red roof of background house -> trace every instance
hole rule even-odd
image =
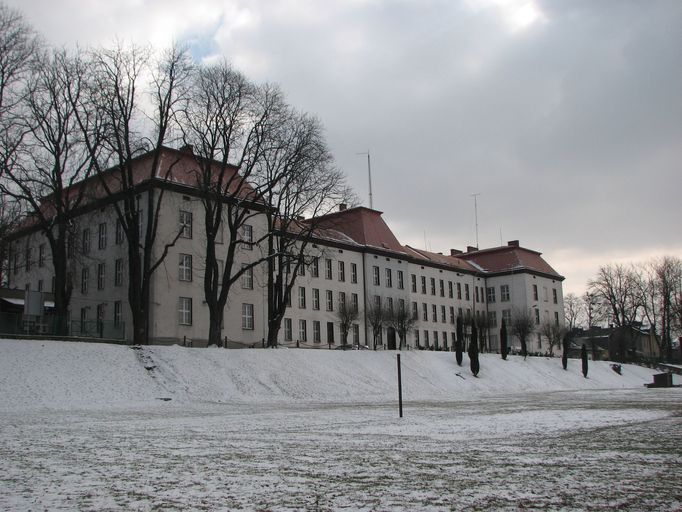
[[[382,212],[361,206],[343,210],[315,218],[316,227],[340,232],[348,236],[360,245],[372,247],[401,254],[406,252],[381,216]]]
[[[489,273],[508,272],[516,270],[528,270],[552,276],[560,280],[565,278],[559,274],[541,257],[541,253],[521,247],[515,241],[506,246],[473,251],[457,255],[457,257],[466,260],[472,264],[478,269]]]

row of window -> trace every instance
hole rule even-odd
[[[193,300],[189,297],[179,297],[178,308],[178,320],[180,325],[191,326],[193,321]],[[242,330],[254,330],[254,304],[242,303]]]
[[[303,319],[299,320],[297,341],[304,342],[308,342],[308,322]],[[283,329],[284,327],[284,341],[293,341],[293,324],[291,318],[284,318]],[[312,341],[315,343],[321,343],[322,339],[321,334],[321,322],[313,319],[312,324]],[[326,322],[326,342],[330,344],[335,344],[335,322]],[[349,333],[352,337],[352,344],[359,344],[360,338],[360,328],[359,324],[355,323],[351,325]]]

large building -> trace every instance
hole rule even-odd
[[[516,309],[532,311],[538,326],[545,322],[563,323],[562,277],[535,251],[521,247],[517,240],[505,246],[480,250],[470,247],[466,251],[450,250],[449,254],[431,252],[401,244],[382,218],[382,212],[364,207],[347,208],[342,204],[338,211],[316,219],[316,234],[308,249],[309,263],[298,275],[279,336],[282,345],[326,348],[340,343],[339,305],[346,302],[358,307],[359,316],[350,329],[348,343],[396,348],[396,332],[384,325],[375,338],[367,313],[375,305],[409,309],[418,320],[405,339],[407,347],[452,349],[458,317],[487,319],[486,348],[498,350],[500,321],[510,319]],[[203,281],[204,254],[203,206],[189,178],[195,157],[177,150],[165,149],[166,156],[183,159],[170,173],[158,172],[154,179],[141,182],[139,198],[142,210],[149,190],[164,188],[157,252],[179,231],[180,235],[153,277],[150,302],[150,339],[152,343],[181,343],[191,340],[195,346],[206,342],[208,335],[208,309],[204,300]],[[75,240],[70,248],[69,275],[73,283],[69,322],[72,334],[86,333],[84,326],[97,321],[102,334],[132,339],[131,315],[127,300],[127,248],[110,197],[95,197],[74,220]],[[267,334],[266,267],[263,263],[244,275],[238,285],[233,287],[225,310],[222,337],[229,346],[261,346]],[[29,223],[12,236],[9,288],[50,292],[53,273],[49,249],[40,230]],[[264,216],[254,215],[241,232],[246,239],[258,240],[267,228]],[[259,250],[240,250],[237,265],[259,258]],[[529,351],[545,351],[541,335]],[[218,259],[224,256],[226,243],[218,245]],[[144,165],[144,156],[137,165]]]

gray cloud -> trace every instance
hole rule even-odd
[[[593,266],[599,257],[643,256],[649,251],[682,251],[680,189],[682,185],[682,53],[681,49],[682,3],[677,1],[500,2],[493,0],[410,2],[367,1],[345,2],[268,1],[214,2],[206,0],[189,11],[181,2],[151,2],[147,4],[62,6],[36,1],[17,3],[38,29],[60,44],[108,42],[117,34],[139,41],[151,32],[153,41],[175,38],[194,42],[195,56],[225,56],[255,80],[279,82],[294,105],[318,115],[327,127],[328,139],[339,164],[362,198],[367,196],[366,160],[356,152],[371,150],[375,202],[402,242],[424,246],[424,232],[432,250],[462,247],[475,242],[472,193],[479,192],[480,245],[490,246],[511,238],[544,252],[558,271],[568,268],[566,289],[580,289],[591,270],[575,269],[577,259]],[[511,22],[523,6],[537,7],[538,18],[523,29]]]

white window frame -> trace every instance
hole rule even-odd
[[[247,303],[242,303],[242,330],[254,330],[254,305]]]
[[[187,282],[191,282],[193,278],[192,273],[192,255],[188,254],[184,254],[180,253],[179,256],[179,281]]]
[[[179,301],[178,310],[179,315],[178,320],[180,325],[192,325],[192,298],[188,297],[179,297]]]

